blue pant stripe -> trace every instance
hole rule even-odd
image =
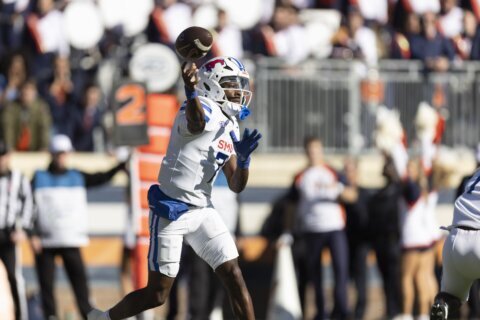
[[[152,253],[152,246],[154,246],[154,232],[155,234],[154,228],[156,219],[158,219],[158,217],[156,215],[152,214],[152,221],[150,225],[150,244],[148,247],[148,265],[150,269],[153,268],[153,265],[150,265],[153,260],[151,255]]]
[[[156,271],[159,271],[159,264],[157,260],[158,254],[158,231],[159,217],[157,217],[154,228],[154,246],[153,259],[154,267]]]

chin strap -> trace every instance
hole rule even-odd
[[[225,101],[222,105],[222,109],[227,115],[232,116],[238,116],[240,120],[243,120],[249,116],[251,112],[248,108],[243,105],[235,103],[229,101]]]

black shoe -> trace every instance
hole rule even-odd
[[[448,318],[448,305],[444,302],[437,302],[432,305],[431,310],[430,316],[430,320],[447,320]]]

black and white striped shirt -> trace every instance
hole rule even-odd
[[[11,171],[3,175],[0,175],[0,230],[10,230],[14,229],[18,226],[27,230],[31,230],[33,226],[33,202],[31,185],[28,179],[18,171]]]

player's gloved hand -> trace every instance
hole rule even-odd
[[[239,141],[234,132],[230,130],[230,135],[232,139],[235,150],[237,154],[237,165],[242,169],[247,169],[249,166],[251,153],[258,147],[258,142],[262,136],[255,128],[250,134],[250,129],[246,128],[243,135],[242,139]]]

